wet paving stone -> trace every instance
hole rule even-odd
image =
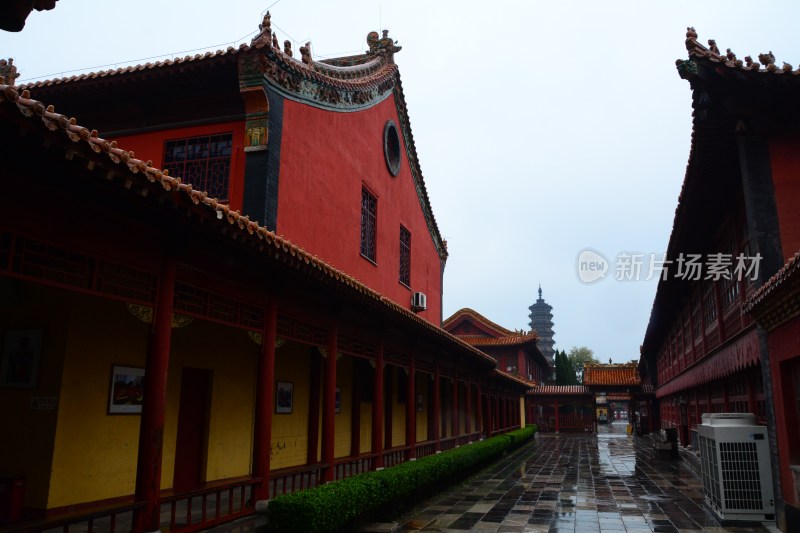
[[[689,467],[679,461],[657,460],[645,440],[624,435],[624,424],[620,433],[613,432],[617,425],[609,425],[610,433],[592,436],[580,435],[541,435],[515,452],[459,485],[420,504],[394,523],[372,523],[362,529],[362,533],[384,531],[455,532],[470,531],[500,533],[565,532],[612,533],[679,533],[699,532],[730,533],[740,531],[759,533],[778,531],[773,527],[722,527],[705,507],[701,481]]]

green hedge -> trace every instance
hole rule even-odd
[[[412,504],[431,492],[450,485],[499,457],[504,453],[517,447],[534,435],[538,428],[533,425],[525,428],[460,447],[443,453],[429,456],[379,471],[365,473],[310,489],[280,496],[269,502],[267,514],[267,530],[275,532],[293,532],[326,533],[344,530],[382,510],[403,508]]]

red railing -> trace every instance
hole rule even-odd
[[[425,441],[417,444],[415,450],[415,455],[417,459],[427,456],[435,454],[435,441]]]
[[[411,448],[407,446],[400,446],[398,447],[392,448],[383,452],[383,466],[386,468],[400,464],[405,462],[407,451]]]
[[[335,462],[335,468],[334,477],[336,480],[349,477],[372,470],[373,461],[377,454],[366,453],[355,457],[349,457],[340,459]]]
[[[314,487],[320,484],[321,474],[326,465],[323,462],[314,464],[275,470],[270,473],[269,488],[269,497],[272,498],[284,494]]]
[[[441,439],[440,444],[440,450],[445,451],[450,450],[455,448],[457,443],[457,437],[450,437]]]
[[[253,513],[255,509],[255,487],[261,483],[261,478],[248,478],[233,481],[225,481],[191,491],[162,497],[161,502],[161,527],[167,527],[171,531],[177,531],[188,532],[208,528],[220,523]]]
[[[44,519],[17,523],[9,526],[0,527],[0,531],[4,533],[17,532],[36,533],[40,532],[55,533],[92,533],[96,532],[111,533],[127,533],[131,531],[135,513],[145,506],[144,502],[134,502],[99,508],[91,511],[76,513]]]

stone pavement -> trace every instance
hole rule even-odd
[[[394,522],[368,524],[361,533],[396,532],[450,532],[475,531],[483,533],[524,532],[619,532],[635,533],[700,531],[709,532],[756,532],[779,531],[773,526],[721,527],[703,506],[702,481],[681,460],[657,460],[644,439],[625,435],[626,422],[601,426],[599,435],[538,435],[535,440],[459,485],[422,503]]]
[[[415,532],[454,532],[473,531],[481,533],[529,532],[623,533],[680,532],[729,532],[780,533],[774,525],[722,528],[704,507],[701,481],[685,462],[678,460],[657,460],[645,440],[626,436],[626,423],[600,425],[600,435],[537,435],[535,439],[504,459],[488,467],[464,482],[420,504],[400,518],[390,522],[367,524],[360,533]],[[214,533],[260,533],[264,527],[264,516],[255,515],[208,530]]]

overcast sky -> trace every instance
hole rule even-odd
[[[772,50],[779,63],[800,64],[800,44],[796,39],[800,2],[617,1],[482,2],[426,0],[341,1],[293,0],[209,2],[61,0],[53,12],[33,12],[21,34],[0,32],[0,57],[14,57],[23,82],[162,59],[249,42],[268,6],[280,40],[310,41],[316,59],[364,52],[367,32],[386,28],[404,49],[397,56],[418,154],[436,219],[451,252],[445,272],[444,317],[468,306],[509,329],[528,328],[528,307],[536,301],[539,282],[554,314],[556,348],[588,345],[600,360],[622,362],[638,358],[656,288],[655,281],[615,281],[618,253],[645,253],[642,278],[646,278],[649,255],[665,252],[688,157],[691,131],[690,85],[676,73],[675,60],[687,58],[684,42],[687,25],[695,27],[703,44],[713,37],[722,51],[729,47],[741,58]],[[609,259],[607,278],[588,285],[579,280],[576,263],[581,251],[588,248]]]

